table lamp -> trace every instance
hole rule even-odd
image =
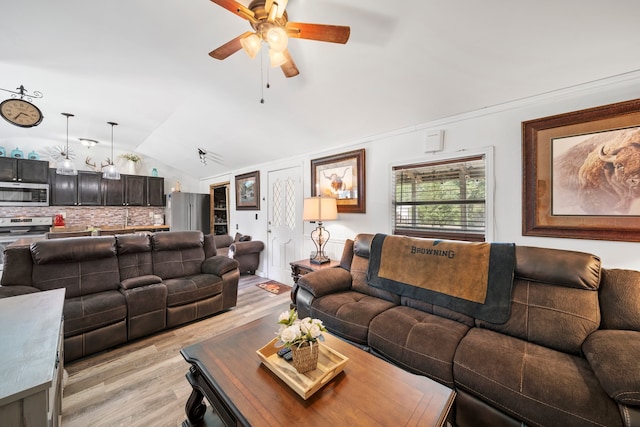
[[[311,238],[316,248],[316,253],[314,257],[310,258],[310,262],[314,264],[322,264],[330,261],[328,257],[324,254],[324,249],[330,237],[329,233],[323,226],[323,221],[332,220],[337,219],[337,206],[336,199],[328,197],[311,197],[304,199],[303,216],[303,221],[316,221],[318,225],[311,233]]]

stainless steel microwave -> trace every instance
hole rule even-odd
[[[49,184],[12,182],[0,182],[0,206],[49,206]]]

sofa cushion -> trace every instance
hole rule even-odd
[[[93,294],[74,297],[66,299],[63,310],[64,316],[64,331],[65,337],[69,337],[100,328],[121,321],[126,318],[127,312],[125,297],[120,292],[113,290]]]
[[[33,262],[29,246],[19,246],[15,247],[10,247],[5,250],[3,254],[3,269],[0,282],[2,286],[13,285],[32,286],[32,272]]]
[[[118,255],[135,253],[146,252],[151,252],[151,241],[149,235],[145,234],[125,234],[121,235],[116,235],[116,246]]]
[[[66,288],[66,299],[112,290],[117,290],[120,285],[120,276],[118,266],[118,260],[115,255],[100,259],[89,259],[80,261],[37,264],[33,264],[32,285],[42,290],[50,290],[60,288]],[[69,239],[52,240],[51,242],[62,242]],[[86,237],[81,239],[91,239]]]
[[[619,402],[628,405],[640,405],[640,372],[638,358],[640,354],[640,332],[624,330],[598,330],[589,336],[584,344],[583,349],[585,355],[601,384],[610,396]]]
[[[175,231],[177,232],[163,233],[155,233],[151,235],[152,247],[154,251],[174,251],[184,249],[202,248],[204,243],[204,236],[202,232],[196,231]]]
[[[234,242],[234,238],[232,236],[228,235],[214,235],[214,239],[215,245],[217,250],[220,250],[222,248],[228,248],[229,245]]]
[[[592,291],[560,286],[546,285],[520,279],[516,279],[513,286],[511,314],[509,320],[503,324],[495,324],[478,320],[476,322],[478,326],[489,329],[567,353],[580,354],[582,344],[588,335],[599,328],[600,316],[597,291]]]
[[[314,300],[311,306],[310,317],[321,319],[329,331],[350,341],[363,345],[367,344],[369,325],[372,319],[384,311],[394,306],[394,303],[358,292],[346,291],[327,295]]]
[[[469,315],[463,314],[445,307],[443,307],[417,299],[402,296],[401,299],[401,305],[409,307],[428,313],[432,314],[462,323],[470,327],[475,326],[475,319]]]
[[[32,243],[30,248],[34,264],[42,265],[56,263],[66,263],[115,257],[116,251],[115,238],[112,236],[105,236],[101,237],[81,237],[61,239],[45,240],[39,241]]]
[[[601,274],[601,262],[599,257],[587,253],[564,250],[523,246],[516,246],[516,265],[515,276],[524,280],[582,289],[597,290],[599,285]]]
[[[144,275],[142,276],[137,276],[122,280],[121,283],[121,287],[124,289],[132,289],[151,285],[155,284],[159,284],[163,281],[160,277],[153,275]]]
[[[527,424],[550,426],[596,425],[603,426],[618,426],[622,424],[618,407],[602,388],[586,360],[580,357],[560,352],[535,344],[485,329],[472,328],[461,341],[455,354],[453,371],[456,386],[495,406]]]
[[[457,346],[469,329],[467,325],[405,306],[399,306],[388,309],[374,318],[369,327],[368,344],[376,352],[407,370],[433,379],[448,386],[453,388],[453,359]]]
[[[617,269],[603,269],[602,280],[599,293],[599,300],[602,314],[601,328],[606,329],[622,329],[640,331],[640,271]]]
[[[153,264],[151,252],[138,252],[136,253],[126,253],[118,256],[118,263],[120,275],[122,281],[141,276],[153,275]]]
[[[167,307],[174,307],[195,302],[222,293],[223,285],[222,279],[218,276],[206,274],[188,276],[164,280],[163,282],[167,288]]]
[[[118,261],[121,278],[122,281],[140,276],[151,275],[153,271],[151,251],[151,241],[149,235],[137,234],[130,234],[128,235],[118,235],[116,238],[116,244],[118,255]]]
[[[368,295],[387,300],[393,303],[393,305],[400,305],[400,296],[385,290],[368,285],[367,275],[369,260],[370,259],[355,255],[352,260],[350,270],[352,278],[352,282],[351,286],[352,290]],[[356,242],[357,245],[358,240]]]

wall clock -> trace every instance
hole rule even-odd
[[[0,116],[1,116],[10,123],[19,127],[28,128],[36,126],[42,122],[43,116],[39,108],[33,104],[25,100],[12,98],[13,99],[8,99],[0,103]]]

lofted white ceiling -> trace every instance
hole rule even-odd
[[[106,2],[79,0],[2,1],[0,12],[3,19],[0,41],[0,88],[13,89],[22,84],[30,91],[40,90],[45,97],[34,101],[46,115],[42,125],[24,130],[0,120],[0,146],[50,147],[64,143],[66,126],[61,112],[75,113],[69,141],[84,137],[110,143],[109,121],[118,121],[116,149],[137,152],[195,177],[206,177],[269,161],[356,141],[374,135],[640,69],[638,16],[640,4],[637,0],[566,0],[510,1],[414,0],[399,2],[376,0],[289,0],[287,10],[291,21],[351,26],[351,39],[344,45],[297,39],[289,40],[289,50],[302,74],[286,80],[280,69],[261,68],[260,56],[252,61],[241,50],[222,62],[211,58],[207,53],[251,28],[247,22],[208,0],[114,0]],[[203,166],[198,159],[197,146],[220,155],[225,161]],[[11,95],[0,90],[0,100]]]

